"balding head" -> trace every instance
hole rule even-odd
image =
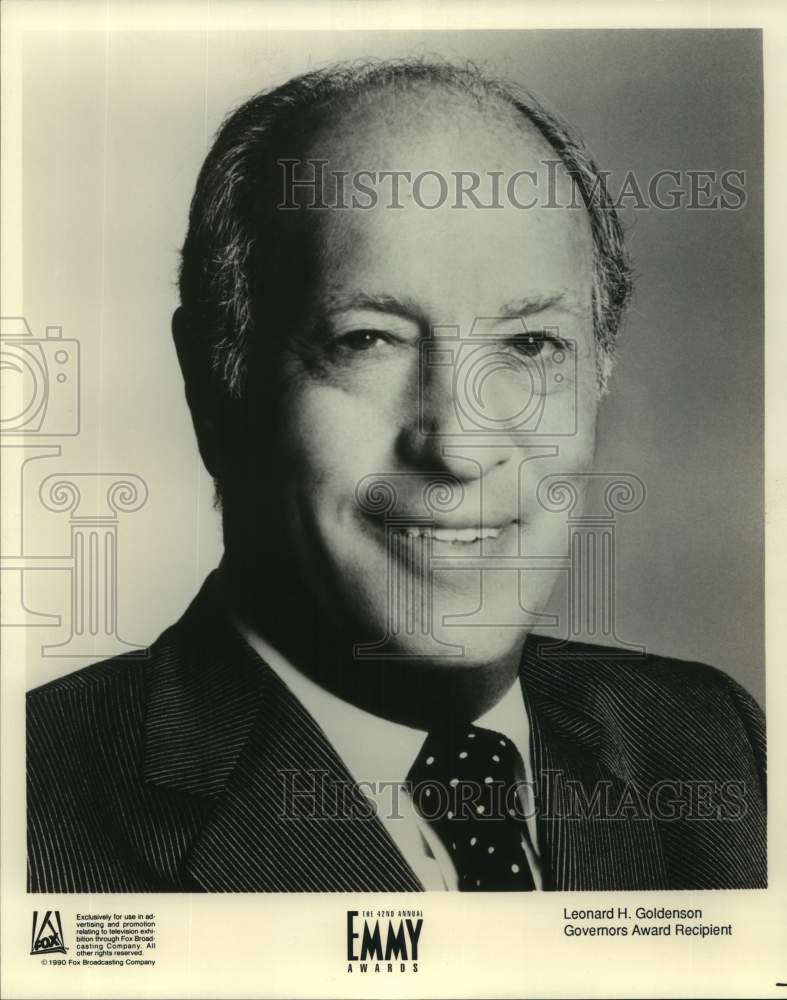
[[[281,161],[319,155],[319,139],[331,135],[354,138],[353,154],[365,158],[379,170],[396,170],[408,152],[408,163],[400,169],[412,170],[415,160],[424,160],[424,170],[434,170],[434,160],[416,144],[424,139],[424,123],[431,122],[434,136],[438,123],[447,143],[453,138],[453,170],[493,170],[504,149],[515,159],[518,142],[530,136],[542,166],[549,160],[561,162],[560,172],[570,177],[579,195],[572,203],[583,205],[592,240],[594,328],[598,350],[599,385],[603,389],[610,369],[618,330],[631,289],[631,273],[616,212],[606,201],[604,183],[587,151],[567,126],[520,89],[485,76],[472,66],[406,60],[333,67],[293,78],[284,85],[251,98],[226,119],[203,166],[192,204],[187,237],[183,249],[180,281],[183,337],[189,337],[213,391],[233,399],[242,396],[249,342],[266,334],[259,321],[266,311],[259,300],[282,280],[277,267],[282,182]],[[434,201],[426,180],[419,191],[424,200]],[[468,129],[472,121],[474,142],[482,137],[487,144],[474,148]],[[336,143],[332,148],[337,164],[345,155]],[[487,125],[484,134],[476,129],[479,119]],[[364,136],[363,122],[375,128]]]

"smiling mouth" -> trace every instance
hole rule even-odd
[[[434,541],[457,544],[471,544],[486,539],[497,539],[509,525],[498,526],[494,527],[489,526],[450,528],[426,525],[401,528],[401,533],[410,538],[428,538]]]

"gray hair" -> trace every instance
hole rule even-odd
[[[406,59],[336,65],[297,76],[282,85],[255,95],[224,119],[200,172],[190,209],[188,229],[181,255],[179,283],[181,303],[193,337],[197,338],[215,389],[229,399],[241,399],[244,391],[248,346],[255,334],[261,245],[259,197],[278,157],[274,137],[297,129],[306,116],[324,109],[329,103],[363,98],[374,90],[436,85],[481,102],[494,98],[509,106],[536,129],[551,146],[576,185],[589,214],[593,241],[593,314],[600,388],[603,392],[612,366],[616,339],[632,289],[632,271],[617,213],[608,197],[604,179],[579,138],[556,115],[545,110],[532,95],[513,84],[485,76],[475,65]]]

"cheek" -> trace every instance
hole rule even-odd
[[[600,401],[595,345],[592,341],[577,373],[576,412],[576,434],[567,440],[564,445],[567,455],[571,460],[571,467],[580,471],[592,464],[595,454],[597,420]]]
[[[282,441],[295,487],[305,488],[332,487],[343,492],[354,489],[354,484],[369,472],[386,471],[386,458],[391,454],[393,429],[390,421],[382,420],[379,408],[371,400],[361,399],[338,389],[324,386],[304,386],[290,397],[283,415]]]
[[[553,462],[554,471],[581,476],[592,469],[595,458],[596,434],[596,407],[589,411],[581,413],[576,433],[560,442],[558,455]]]
[[[521,464],[518,471],[520,492],[525,510],[529,512],[531,517],[545,516],[549,519],[554,515],[547,515],[537,497],[539,485],[543,479],[556,476],[577,477],[574,484],[583,489],[583,474],[591,471],[595,458],[598,397],[594,387],[585,394],[578,393],[576,415],[572,419],[573,433],[557,436],[549,434],[535,436],[532,443],[535,447],[544,446],[547,450],[554,449],[554,454],[535,458],[526,448],[520,456]]]
[[[593,462],[595,455],[597,419],[599,403],[598,391],[594,375],[593,385],[588,385],[586,391],[579,394],[577,429],[577,433],[573,439],[569,439],[566,445],[569,455],[573,460],[573,466],[579,471],[588,468]]]

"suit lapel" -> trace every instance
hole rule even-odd
[[[266,673],[257,721],[224,792],[187,863],[187,869],[199,884],[211,891],[416,891],[422,886],[355,785],[352,778],[317,725],[274,674],[260,662]]]
[[[418,891],[422,886],[376,816],[370,815],[367,800],[354,791],[353,779],[316,723],[278,678],[224,620],[210,577],[182,620],[157,642],[147,708],[143,771],[147,785],[167,819],[167,835],[174,848],[165,865],[151,849],[146,860],[162,877],[171,878],[176,864],[182,883],[209,891]],[[660,842],[651,816],[639,809],[624,753],[609,720],[620,713],[612,691],[592,682],[599,665],[569,652],[546,656],[534,640],[526,644],[521,679],[530,721],[538,816],[539,843],[545,868],[545,887],[558,890],[653,889],[666,887],[667,880]]]
[[[209,579],[163,648],[152,683],[147,717],[144,771],[147,782],[173,795],[197,797],[206,804],[205,819],[184,850],[183,872],[187,881],[207,891],[418,891],[422,886],[364,797],[356,791],[351,776],[316,723],[273,672],[223,619]]]
[[[527,642],[521,677],[531,728],[531,746],[536,787],[539,841],[546,870],[545,888],[557,890],[610,890],[667,888],[667,875],[660,841],[653,818],[640,799],[621,748],[611,732],[608,720],[615,715],[611,705],[605,704],[603,691],[591,700],[585,671],[596,671],[598,664],[569,653],[544,657],[536,641]]]

